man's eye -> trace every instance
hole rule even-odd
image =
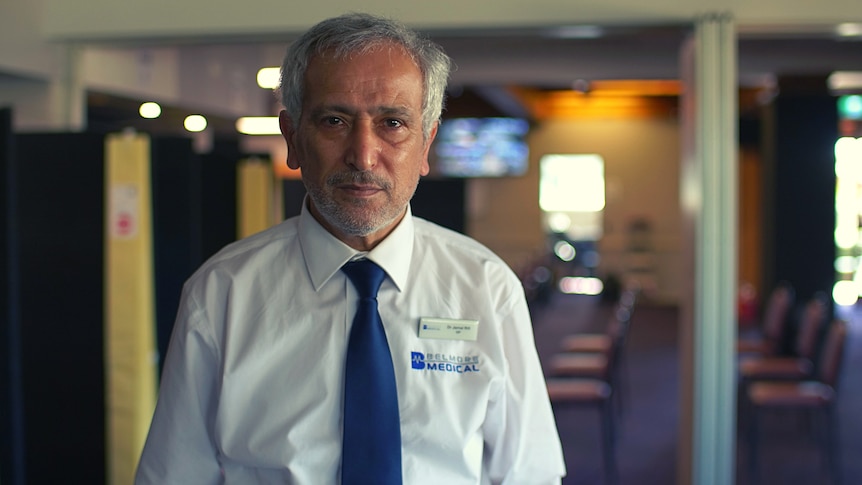
[[[397,128],[403,126],[403,124],[400,120],[396,119],[386,119],[384,123],[386,127],[393,128]]]
[[[341,124],[344,122],[338,117],[327,117],[324,119],[324,123],[331,126],[336,126]]]

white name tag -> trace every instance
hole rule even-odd
[[[479,322],[476,320],[466,320],[422,317],[419,323],[419,337],[429,339],[467,340],[474,341],[477,339]]]

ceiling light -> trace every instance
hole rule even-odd
[[[269,117],[243,117],[238,119],[235,125],[238,132],[247,135],[277,135],[281,133],[279,125],[278,117],[274,116]]]
[[[187,116],[184,121],[184,126],[187,131],[192,132],[200,132],[206,129],[207,125],[207,121],[204,116],[195,114]]]
[[[266,67],[260,69],[257,74],[257,82],[260,87],[266,89],[274,89],[279,85],[280,77],[280,67]]]
[[[836,34],[841,37],[862,37],[862,23],[841,23],[836,28]]]
[[[548,37],[564,39],[590,39],[602,37],[604,34],[604,30],[602,27],[594,25],[574,25],[570,26],[563,26],[550,29],[545,33]]]
[[[154,102],[145,102],[140,105],[139,109],[139,113],[143,118],[150,119],[158,118],[161,113],[161,109],[160,105]]]
[[[828,77],[827,82],[829,89],[835,92],[862,91],[862,71],[835,71]]]

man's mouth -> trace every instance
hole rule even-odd
[[[345,192],[357,197],[366,197],[374,195],[382,190],[379,186],[375,185],[357,184],[345,184],[339,186],[339,189],[345,191]]]

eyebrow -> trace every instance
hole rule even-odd
[[[316,108],[309,113],[314,117],[316,117],[330,112],[337,113],[344,113],[350,115],[354,115],[360,111],[354,108],[350,108],[346,106],[337,104],[330,105],[323,105]],[[401,117],[412,118],[411,110],[404,106],[384,106],[376,106],[371,110],[372,114],[379,115],[396,115]]]
[[[411,116],[411,110],[404,106],[382,106],[378,108],[378,112],[382,114],[396,114],[406,116]]]

